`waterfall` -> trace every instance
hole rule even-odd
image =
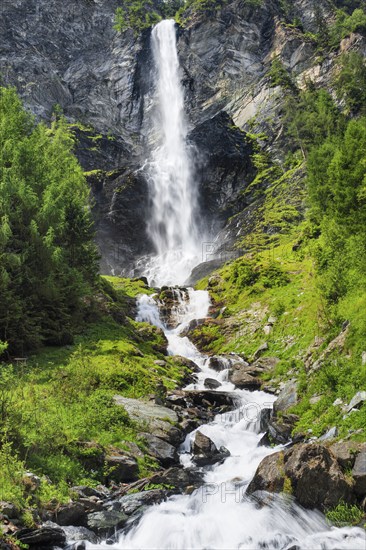
[[[157,254],[144,266],[144,273],[154,285],[184,284],[194,266],[200,262],[202,244],[199,239],[197,208],[197,193],[193,175],[191,155],[187,143],[187,128],[184,111],[184,94],[181,82],[179,61],[177,52],[175,24],[174,20],[163,20],[153,28],[151,39],[152,52],[156,77],[151,112],[148,121],[151,140],[153,144],[146,167],[151,205],[147,228]]]

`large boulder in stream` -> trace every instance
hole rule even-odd
[[[178,462],[178,454],[176,449],[174,446],[150,433],[142,433],[141,436],[146,443],[148,450],[148,454],[153,457],[157,459],[162,465],[167,467],[174,464]]]
[[[288,492],[294,496],[298,503],[306,508],[317,508],[321,510],[334,507],[342,500],[347,503],[353,501],[352,484],[342,471],[336,459],[326,446],[313,443],[302,443],[295,446],[288,451],[275,453],[262,460],[247,490],[248,495],[257,491]]]
[[[201,432],[197,430],[192,446],[192,450],[194,457],[194,462],[199,466],[204,466],[211,465],[224,460],[231,454],[225,447],[221,447],[218,449],[212,440]]]
[[[230,382],[234,384],[238,389],[256,390],[260,389],[261,385],[261,380],[253,375],[251,370],[247,371],[251,367],[247,367],[240,364],[234,364],[230,369],[229,374],[229,378]]]
[[[181,443],[184,437],[180,430],[175,426],[178,422],[178,415],[170,408],[150,402],[125,397],[115,394],[114,399],[115,403],[124,407],[130,418],[148,429],[149,433],[173,445],[177,445]]]

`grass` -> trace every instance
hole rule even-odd
[[[135,441],[143,452],[145,444],[137,437],[141,427],[132,422],[123,408],[114,403],[113,396],[117,393],[128,397],[143,398],[154,392],[158,382],[162,381],[169,388],[175,387],[185,374],[184,370],[164,355],[165,338],[159,330],[145,323],[136,323],[128,315],[132,297],[147,290],[141,281],[133,281],[107,276],[102,283],[101,315],[92,323],[87,324],[82,333],[76,336],[74,344],[63,348],[44,348],[29,358],[26,365],[17,366],[2,364],[0,375],[0,500],[12,502],[22,511],[67,501],[70,497],[70,486],[83,484],[94,485],[105,481],[106,472],[103,460],[105,450],[111,447],[125,449],[127,441]],[[29,488],[24,474],[28,469],[43,478],[39,488]],[[139,460],[140,475],[144,476],[156,467],[156,462],[148,457]],[[118,310],[123,321],[119,323],[108,313],[112,305],[113,314]],[[165,367],[154,364],[156,359],[166,359]]]

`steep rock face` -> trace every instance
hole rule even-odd
[[[140,129],[144,84],[148,85],[148,65],[144,66],[148,38],[135,39],[132,30],[119,35],[113,29],[114,11],[119,4],[118,0],[81,0],[77,2],[70,0],[3,0],[0,27],[0,62],[6,83],[15,85],[31,110],[42,118],[49,118],[55,104],[59,104],[69,118],[91,125],[101,132],[115,134],[122,137],[131,147],[134,143],[134,134]]]
[[[79,141],[77,154],[86,171],[98,169],[108,172],[96,191],[94,175],[91,179],[96,206],[95,215],[102,258],[102,271],[130,274],[134,257],[151,252],[144,221],[148,207],[147,186],[142,173],[136,171],[146,160],[146,129],[143,116],[148,112],[154,69],[151,58],[149,29],[137,38],[131,29],[119,35],[113,28],[114,12],[120,0],[3,0],[0,27],[0,65],[5,84],[15,85],[29,108],[40,118],[49,120],[55,105],[59,104],[69,120],[75,123],[74,132]],[[225,261],[229,257],[226,251],[237,245],[238,239],[253,231],[262,210],[264,193],[272,181],[265,181],[255,191],[247,190],[256,173],[251,161],[252,148],[244,132],[266,133],[267,141],[262,144],[274,160],[283,161],[288,147],[281,120],[284,98],[283,89],[271,87],[268,71],[274,56],[278,56],[300,85],[307,78],[326,86],[335,61],[331,57],[318,64],[312,39],[299,30],[283,25],[279,0],[264,0],[261,6],[254,8],[241,0],[232,0],[214,15],[208,13],[192,14],[188,24],[178,30],[178,48],[185,91],[190,140],[196,152],[196,184],[199,188],[201,210],[213,237],[221,229],[216,241]],[[329,0],[295,0],[288,9],[287,20],[297,18],[305,31],[316,32],[333,13]],[[302,210],[297,178],[288,182],[288,200],[296,209]],[[270,234],[278,230],[271,224],[263,229]]]

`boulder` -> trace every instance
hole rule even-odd
[[[85,526],[87,519],[87,515],[85,507],[79,502],[73,502],[60,506],[55,512],[53,519],[58,525],[63,526],[68,526],[72,525],[78,527]]]
[[[282,452],[275,453],[264,458],[259,465],[255,474],[247,489],[247,494],[252,494],[257,491],[282,492],[284,488],[285,479],[283,467],[283,457],[284,453]]]
[[[268,431],[270,438],[270,442],[278,444],[285,444],[291,441],[292,437],[292,432],[296,423],[299,419],[298,415],[288,414],[283,414],[279,419],[275,416],[269,421],[268,426]]]
[[[12,519],[17,519],[20,515],[21,513],[14,504],[4,501],[0,501],[0,512],[3,516],[7,516],[7,518]]]
[[[366,391],[358,391],[351,400],[347,408],[347,412],[349,412],[353,409],[358,408],[366,401]]]
[[[178,462],[178,455],[175,447],[163,440],[150,433],[141,433],[141,435],[147,444],[148,452],[151,456],[157,459],[162,465],[166,467]]]
[[[125,397],[116,395],[114,401],[125,408],[130,418],[148,428],[150,433],[172,444],[178,444],[182,441],[182,436],[174,425],[178,422],[178,416],[172,409],[155,403]]]
[[[258,347],[253,356],[254,359],[256,359],[260,357],[260,355],[269,349],[268,343],[266,342],[265,342]]]
[[[38,528],[27,528],[17,531],[14,535],[21,543],[27,545],[31,548],[39,549],[43,546],[47,547],[60,546],[62,547],[66,541],[66,536],[61,527],[44,525]]]
[[[132,457],[127,455],[117,454],[112,454],[107,456],[105,460],[105,464],[108,470],[107,478],[119,483],[126,483],[134,481],[138,479],[139,473],[139,469],[138,464],[136,459]]]
[[[229,456],[230,456],[230,452],[224,447],[218,449],[212,440],[201,432],[197,431],[193,442],[192,449],[193,454],[195,463],[199,466],[211,465],[220,461],[222,461]]]
[[[335,507],[341,499],[346,502],[352,502],[352,487],[350,482],[346,478],[342,472],[337,460],[325,446],[314,443],[307,444],[303,443],[294,447],[285,453],[284,458],[284,468],[285,474],[291,481],[294,495],[298,502],[306,508],[317,508],[322,509]]]
[[[251,494],[256,491],[282,492],[281,491],[291,492],[299,504],[307,508],[317,508],[321,510],[334,507],[342,500],[348,503],[353,501],[352,485],[343,474],[336,459],[325,446],[313,443],[300,443],[286,452],[282,451],[269,456],[262,460],[248,488],[247,492]]]
[[[354,466],[352,472],[354,483],[354,489],[357,494],[362,496],[366,495],[366,449],[364,449],[356,457]]]
[[[272,409],[268,408],[262,408],[260,412],[260,419],[259,417],[260,423],[259,429],[260,433],[261,433],[265,432],[268,428],[270,419],[272,414]]]
[[[98,538],[96,534],[92,531],[82,526],[78,527],[74,526],[63,526],[62,529],[65,534],[67,540],[72,540],[76,542],[79,541],[85,541],[89,542],[93,544],[98,544]]]
[[[173,488],[172,491],[180,493],[186,492],[186,488],[190,486],[199,487],[203,481],[203,473],[196,469],[191,468],[187,469],[180,466],[176,466],[155,474],[150,479],[150,483],[167,485]]]
[[[359,451],[360,444],[350,441],[346,441],[342,440],[332,444],[329,448],[331,452],[335,457],[340,465],[342,469],[349,469],[353,468],[355,462],[356,456]]]
[[[102,536],[107,536],[113,533],[115,529],[120,528],[126,523],[128,517],[125,513],[121,511],[109,510],[104,510],[88,514],[87,523],[89,529]]]
[[[160,489],[153,489],[151,490],[143,491],[121,497],[118,501],[120,508],[125,514],[129,516],[133,514],[140,508],[144,506],[149,506],[155,504],[161,503],[166,499],[167,495],[167,491]]]
[[[336,438],[338,434],[338,428],[336,427],[332,427],[324,434],[318,439],[321,441],[326,441],[331,440]]]
[[[296,404],[298,400],[297,388],[297,384],[295,380],[290,380],[292,381],[287,382],[284,387],[281,391],[277,399],[274,403],[273,408],[275,413],[282,412],[286,412],[290,408]]]
[[[204,385],[207,389],[211,389],[214,390],[221,386],[221,384],[219,381],[212,378],[206,378],[204,381]]]
[[[251,390],[258,390],[261,386],[261,380],[253,376],[247,372],[247,367],[243,367],[243,366],[239,364],[235,364],[229,371],[229,378],[230,382],[234,384],[237,388]]]

